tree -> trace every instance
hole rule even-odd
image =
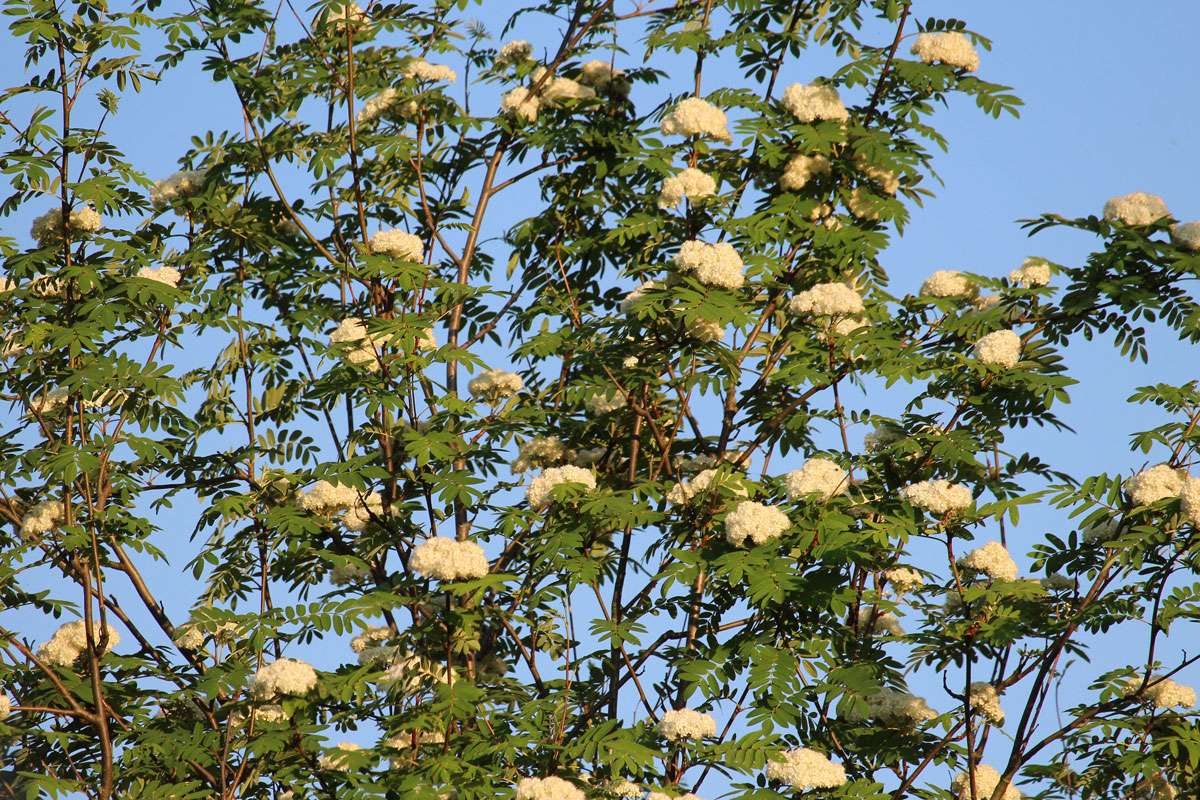
[[[7,217],[37,210],[31,236],[3,236],[5,329],[0,584],[4,607],[24,621],[1,628],[6,784],[12,794],[136,798],[674,798],[689,792],[745,798],[1111,798],[1197,796],[1200,743],[1193,690],[1175,680],[1197,658],[1161,659],[1162,636],[1200,616],[1197,558],[1200,482],[1186,473],[1200,438],[1200,384],[1145,386],[1132,401],[1159,405],[1174,421],[1134,437],[1158,464],[1135,475],[1072,476],[1009,444],[1014,428],[1063,425],[1056,412],[1073,384],[1060,354],[1078,339],[1105,338],[1131,359],[1147,357],[1146,319],[1193,343],[1200,335],[1187,281],[1200,272],[1200,223],[1177,224],[1160,198],[1139,193],[1110,200],[1101,216],[1028,220],[1030,234],[1066,228],[1094,234],[1098,249],[1080,266],[1031,259],[1006,278],[937,271],[916,296],[892,296],[879,257],[931,189],[936,106],[968,97],[989,115],[1017,114],[1019,99],[974,74],[987,39],[956,19],[919,19],[907,0],[711,0],[690,4],[549,0],[514,7],[507,28],[536,14],[559,38],[532,43],[491,37],[468,0],[359,6],[328,0],[309,11],[239,0],[205,0],[175,14],[148,0],[118,10],[101,1],[6,0],[9,46],[25,46],[27,73],[0,104]],[[153,181],[107,135],[123,96],[198,67],[237,98],[242,114],[195,138],[176,175]],[[1007,536],[1031,503],[1062,509],[1070,529],[1020,543],[1033,571],[1021,575]],[[1087,652],[1120,623],[1145,623],[1124,669],[1088,673]],[[788,86],[781,77],[806,48],[836,54],[836,71]],[[899,397],[894,416],[868,412],[861,390]],[[908,690],[937,676],[946,694],[932,704]],[[1067,684],[1071,705],[1055,718],[1046,703]],[[880,43],[864,29],[883,22],[895,35]]]

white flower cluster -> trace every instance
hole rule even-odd
[[[8,717],[12,712],[13,707],[15,704],[11,698],[6,695],[0,694],[0,719]]]
[[[920,573],[913,568],[902,566],[897,566],[884,571],[883,576],[894,591],[898,597],[924,585],[924,581]]]
[[[744,285],[745,279],[742,259],[732,245],[726,242],[708,243],[697,240],[690,240],[683,243],[674,261],[682,269],[692,271],[700,282],[706,285],[730,289],[739,289]]]
[[[570,465],[548,468],[532,480],[527,489],[527,497],[530,507],[534,509],[542,509],[549,505],[552,500],[554,487],[566,484],[578,484],[590,491],[596,489],[596,481],[594,473],[590,470]]]
[[[766,767],[766,774],[769,780],[774,780],[800,790],[819,788],[835,788],[843,785],[848,781],[844,767],[829,760],[823,753],[807,748],[799,748],[786,751],[781,754],[781,760],[768,760]]]
[[[440,81],[455,82],[457,78],[456,72],[450,67],[443,65],[432,64],[422,59],[418,58],[409,63],[404,69],[402,74],[406,78],[426,82],[436,82]]]
[[[158,282],[176,289],[181,279],[181,274],[178,269],[168,266],[164,266],[158,268],[142,267],[137,274],[136,277]]]
[[[856,167],[862,175],[874,183],[888,195],[895,195],[900,188],[900,177],[890,169],[871,163],[866,154],[860,152],[855,155],[854,162]]]
[[[824,501],[847,492],[849,487],[849,475],[841,466],[831,460],[817,457],[809,459],[797,470],[789,472],[786,477],[786,489],[788,498],[793,500],[814,496]]]
[[[526,87],[518,86],[503,95],[501,102],[501,112],[511,115],[520,120],[534,123],[538,117],[541,103],[539,98]]]
[[[1149,225],[1170,215],[1164,200],[1159,196],[1139,191],[1111,198],[1104,204],[1103,217],[1110,222],[1119,222],[1133,226]]]
[[[1180,796],[1175,786],[1170,783],[1162,772],[1157,772],[1138,781],[1134,786],[1132,800],[1177,800]]]
[[[500,67],[518,64],[530,59],[532,55],[532,45],[527,40],[513,40],[506,43],[499,49],[495,61],[496,66]]]
[[[656,282],[652,280],[648,280],[641,283],[621,300],[619,307],[620,312],[627,315],[647,293],[650,290],[657,288]]]
[[[1200,522],[1200,478],[1186,476],[1182,479],[1179,494],[1182,514],[1193,524]]]
[[[1191,221],[1193,222],[1180,223],[1171,227],[1171,240],[1175,245],[1194,252],[1200,251],[1200,221]]]
[[[939,270],[931,274],[921,286],[920,295],[939,298],[965,298],[974,295],[977,289],[967,276],[960,272],[953,270]]]
[[[849,118],[848,111],[840,99],[836,90],[831,86],[816,84],[793,84],[786,89],[782,101],[784,106],[802,123],[809,123],[824,120],[843,122]]]
[[[97,232],[102,226],[102,218],[91,206],[84,205],[71,211],[64,227],[61,207],[56,207],[34,219],[30,232],[33,239],[43,246],[61,239],[67,230],[76,234],[87,234]]]
[[[179,647],[194,650],[202,647],[210,634],[206,632],[204,628],[197,624],[187,624],[177,628],[174,641]],[[211,634],[212,638],[217,641],[230,642],[236,640],[242,631],[241,626],[232,620],[218,624]]]
[[[63,625],[55,631],[51,638],[40,647],[37,654],[40,659],[52,665],[70,667],[88,648],[85,620],[77,620]],[[106,623],[107,641],[101,656],[110,652],[120,643],[119,632],[110,624]],[[93,633],[97,643],[100,639],[99,622],[93,625]]]
[[[686,793],[673,797],[667,793],[651,791],[646,795],[646,800],[701,800],[700,797],[693,793]]]
[[[722,141],[731,142],[732,138],[728,129],[727,118],[723,110],[698,97],[690,97],[679,101],[669,114],[665,116],[661,124],[661,129],[664,134],[673,135],[710,137]]]
[[[376,232],[369,240],[369,249],[373,254],[390,256],[397,259],[416,262],[422,262],[424,257],[424,244],[419,236],[397,229]]]
[[[955,68],[973,72],[979,68],[979,56],[968,36],[958,32],[919,33],[910,51],[926,64],[941,63]]]
[[[414,745],[414,738],[417,747],[428,744],[441,744],[445,742],[445,734],[439,731],[412,731],[389,737],[382,742],[383,746],[394,750],[403,751],[411,749]]]
[[[861,314],[865,309],[863,301],[859,293],[845,283],[836,282],[818,284],[795,295],[788,304],[791,313],[801,315],[838,316]]]
[[[519,374],[497,369],[490,369],[473,378],[468,384],[468,389],[471,395],[479,400],[492,403],[502,399],[514,396],[524,388],[523,380]]]
[[[1149,685],[1141,695],[1158,709],[1165,709],[1176,707],[1190,708],[1195,706],[1197,699],[1195,689],[1166,678],[1160,678],[1156,676],[1151,676]],[[1141,687],[1143,682],[1141,677],[1132,677],[1126,680],[1127,695],[1136,694]]]
[[[742,501],[725,517],[725,535],[730,544],[740,548],[748,540],[756,546],[778,538],[792,525],[787,515],[779,508],[752,501]]]
[[[373,663],[390,654],[392,649],[381,645],[392,637],[392,633],[389,627],[383,626],[368,627],[361,633],[353,638],[350,643],[351,650],[358,655],[359,663],[364,665]]]
[[[904,631],[897,617],[892,612],[882,612],[877,614],[871,627],[871,631],[874,635],[903,636]]]
[[[994,725],[1003,725],[1005,717],[1004,712],[1000,704],[998,692],[994,686],[986,682],[974,682],[970,684],[968,693],[970,704],[974,712],[980,714]]]
[[[534,468],[544,468],[569,459],[570,452],[557,436],[537,436],[520,444],[518,457],[511,466],[512,471],[519,474]]]
[[[674,208],[686,198],[693,203],[712,197],[716,191],[716,184],[713,178],[699,169],[688,167],[663,181],[657,203],[659,208],[664,209]]]
[[[26,511],[21,523],[21,534],[23,538],[30,539],[36,536],[47,533],[59,526],[64,521],[63,502],[55,500],[46,500],[31,507]]]
[[[626,395],[618,389],[590,395],[584,400],[584,405],[587,411],[594,416],[602,416],[616,411],[626,406],[627,400]]]
[[[364,103],[356,117],[356,122],[360,125],[365,125],[383,116],[396,120],[402,119],[406,115],[414,115],[418,109],[416,101],[412,100],[400,103],[401,96],[394,87],[387,87]]]
[[[725,328],[721,323],[697,317],[687,324],[686,328],[686,332],[688,336],[702,342],[714,342],[719,341],[724,337]]]
[[[676,505],[683,505],[688,503],[697,496],[722,486],[728,488],[739,496],[747,496],[747,490],[734,478],[728,475],[722,476],[714,469],[704,469],[689,480],[686,479],[674,485],[668,493],[666,497],[667,502]]]
[[[606,787],[606,791],[610,794],[623,800],[640,800],[644,794],[641,786],[635,783],[628,781],[620,781]]]
[[[885,724],[903,726],[917,725],[935,719],[938,715],[923,698],[910,693],[884,687],[879,692],[865,698],[867,707],[866,716]]]
[[[554,77],[544,83],[540,90],[541,101],[550,106],[556,106],[567,100],[582,100],[594,98],[596,94],[594,90],[575,81],[564,77]],[[537,82],[546,75],[545,67],[539,67],[532,73],[532,79]]]
[[[580,81],[585,84],[600,90],[604,90],[613,85],[615,81],[619,81],[624,75],[624,71],[613,67],[610,62],[598,59],[594,59],[582,65]]]
[[[346,511],[341,518],[342,523],[348,530],[356,532],[364,531],[374,518],[382,516],[384,511],[382,496],[375,491],[360,497],[356,495],[355,500]]]
[[[388,685],[406,694],[415,694],[432,683],[448,683],[452,674],[444,664],[427,659],[420,656],[401,652],[394,655],[391,663],[380,678],[380,682]]]
[[[1184,479],[1188,477],[1186,471],[1175,469],[1166,464],[1160,464],[1137,473],[1125,481],[1124,488],[1136,505],[1141,506],[1150,505],[1161,500],[1180,495],[1184,485]]]
[[[715,736],[716,732],[716,722],[711,715],[689,709],[676,709],[666,711],[658,722],[658,729],[660,734],[669,741],[678,741],[686,739],[699,739]]]
[[[154,208],[161,209],[169,205],[176,200],[195,196],[202,190],[208,170],[188,170],[177,172],[162,180],[155,183],[151,190],[150,195],[151,202]]]
[[[445,537],[433,537],[415,547],[412,552],[409,565],[417,573],[444,581],[452,581],[484,577],[488,572],[489,566],[485,553],[479,545],[470,541],[459,541]]]
[[[358,502],[359,498],[358,490],[350,486],[339,484],[333,484],[324,480],[315,483],[298,498],[300,507],[315,514],[323,516],[331,516],[336,512],[348,509]]]
[[[257,670],[253,679],[252,690],[255,696],[262,699],[269,699],[283,695],[302,696],[308,693],[317,685],[318,677],[312,666],[300,660],[284,657],[264,665]]]
[[[1001,776],[999,772],[990,766],[982,764],[977,764],[974,771],[975,798],[991,798],[1000,783]],[[972,800],[971,780],[965,771],[955,776],[952,783],[952,789],[957,795],[959,800]],[[1021,792],[1010,783],[1003,793],[1001,800],[1021,800],[1022,796]]]
[[[976,573],[985,575],[992,579],[1010,581],[1015,580],[1018,573],[1018,568],[1008,551],[1000,542],[993,541],[973,550],[958,560],[958,567]]]
[[[341,320],[338,326],[330,335],[329,341],[330,345],[351,344],[357,344],[357,346],[347,350],[345,357],[351,363],[357,365],[366,365],[373,370],[379,368],[379,360],[377,350],[378,345],[373,337],[369,335],[366,326],[360,319],[352,317]]]
[[[1045,260],[1037,258],[1026,258],[1020,267],[1011,271],[1008,278],[1014,285],[1032,288],[1046,286],[1051,278],[1051,270],[1049,265]]]
[[[973,500],[972,493],[967,487],[942,479],[937,479],[911,484],[902,488],[899,493],[902,499],[915,506],[938,516],[960,513],[970,507]]]
[[[797,191],[803,188],[812,178],[831,174],[831,162],[824,156],[797,155],[788,160],[779,182],[781,187],[786,190]]]
[[[350,742],[343,742],[319,756],[318,761],[319,767],[326,770],[345,772],[349,771],[351,764],[351,759],[348,754],[362,750],[361,746]]]
[[[515,796],[516,800],[586,800],[584,792],[566,780],[551,776],[543,778],[524,778],[517,783]]]
[[[983,336],[974,344],[975,356],[983,363],[988,365],[1006,368],[1012,368],[1019,362],[1022,344],[1019,335],[1010,330],[998,330]]]

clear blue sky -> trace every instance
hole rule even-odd
[[[950,153],[939,155],[935,164],[945,184],[923,208],[913,209],[910,226],[883,258],[897,293],[915,289],[931,270],[960,269],[1000,276],[1034,253],[1064,264],[1078,263],[1096,242],[1079,234],[1051,232],[1031,241],[1014,221],[1049,211],[1071,216],[1097,213],[1108,196],[1140,190],[1162,195],[1179,220],[1200,219],[1200,162],[1195,141],[1200,122],[1197,86],[1200,70],[1194,36],[1200,28],[1200,4],[1190,0],[1161,0],[1152,4],[1132,4],[1113,0],[997,3],[927,0],[916,4],[916,17],[956,16],[996,42],[993,51],[982,54],[981,78],[1013,86],[1026,103],[1021,118],[994,120],[959,97],[935,121],[951,143]],[[1129,471],[1165,455],[1130,453],[1128,434],[1162,421],[1151,412],[1124,404],[1134,387],[1161,380],[1179,382],[1195,377],[1195,355],[1160,335],[1152,339],[1150,364],[1128,364],[1104,340],[1072,347],[1066,360],[1079,384],[1072,390],[1073,404],[1059,413],[1078,433],[1018,432],[1014,441],[1048,458],[1053,466],[1079,476],[1099,471]],[[228,86],[213,87],[195,59],[160,87],[150,87],[140,96],[127,95],[110,137],[152,177],[168,175],[197,132],[240,128],[238,110]],[[1010,537],[1016,555],[1058,524],[1059,517],[1033,510]],[[830,70],[830,63],[818,54],[806,54],[784,73],[785,82],[807,81]],[[553,28],[528,17],[512,36],[532,40],[539,51],[552,42]],[[490,0],[481,14],[496,35],[499,16],[518,4],[510,0]],[[20,51],[0,48],[0,70],[11,75],[23,71]],[[28,219],[0,220],[3,232],[25,236]],[[1123,654],[1117,638],[1102,653],[1115,665]],[[890,399],[870,397],[868,406],[886,412]],[[660,101],[662,88],[647,93],[648,102]],[[927,693],[940,696],[940,685]]]

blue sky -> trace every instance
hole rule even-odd
[[[971,3],[932,0],[916,4],[916,17],[958,16],[995,42],[994,50],[983,54],[980,76],[1013,87],[1026,104],[1020,119],[992,119],[961,97],[939,114],[936,123],[951,142],[949,153],[939,155],[935,165],[945,183],[923,208],[913,209],[909,227],[884,256],[896,294],[915,289],[933,269],[959,269],[1000,276],[1035,254],[1066,264],[1078,263],[1097,242],[1089,237],[1057,230],[1030,240],[1015,221],[1048,211],[1073,216],[1097,213],[1108,196],[1140,190],[1162,195],[1179,220],[1200,219],[1200,161],[1195,150],[1195,132],[1200,130],[1200,103],[1196,103],[1195,31],[1200,30],[1200,4],[1183,0],[1161,0],[1149,7],[1109,1]],[[1072,346],[1066,360],[1079,384],[1071,390],[1073,403],[1059,412],[1076,434],[1019,430],[1012,441],[1048,458],[1053,466],[1079,476],[1099,471],[1126,472],[1165,455],[1130,453],[1128,434],[1161,422],[1154,412],[1124,403],[1135,386],[1160,381],[1182,382],[1195,376],[1194,356],[1168,336],[1152,336],[1150,363],[1129,364],[1104,340]],[[150,86],[140,95],[127,95],[109,136],[153,178],[169,174],[198,131],[239,129],[240,114],[229,87],[213,85],[194,60],[160,86]],[[1026,513],[1012,540],[1017,554],[1048,530],[1061,530],[1061,518],[1042,509]],[[820,53],[806,53],[784,72],[784,82],[806,81],[832,70],[833,62]],[[552,41],[554,26],[526,17],[512,36],[532,40],[537,51]],[[480,13],[497,36],[499,15],[517,5],[506,0],[491,0]],[[5,47],[0,50],[0,68],[10,75],[22,71],[20,51]],[[1113,636],[1099,652],[1101,662],[1121,663],[1123,640]],[[25,236],[27,218],[0,220],[3,232]],[[863,400],[875,411],[887,409],[890,398],[867,397]],[[664,88],[645,91],[646,103],[661,101]],[[630,44],[630,61],[639,60],[639,50]],[[720,88],[708,78],[705,90]],[[880,42],[890,34],[880,27]]]

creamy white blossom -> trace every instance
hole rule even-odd
[[[517,64],[530,59],[532,55],[532,45],[527,40],[513,40],[506,43],[499,49],[495,61],[496,66],[505,66]]]
[[[448,66],[429,63],[423,59],[418,58],[410,62],[404,69],[402,74],[407,78],[425,82],[454,82],[457,78],[456,72]]]
[[[624,71],[613,67],[609,61],[594,59],[582,65],[580,81],[585,84],[601,90],[610,87],[624,76]]]
[[[1127,695],[1137,694],[1159,709],[1166,709],[1174,707],[1193,708],[1196,704],[1196,693],[1194,689],[1167,678],[1151,675],[1150,684],[1144,691],[1139,692],[1144,681],[1140,676],[1128,678],[1125,684]]]
[[[441,744],[445,742],[445,734],[439,731],[414,731],[400,734],[386,738],[382,743],[384,747],[395,750],[402,751],[410,750],[414,745],[414,737],[416,747],[429,744]]]
[[[979,55],[968,37],[960,32],[929,32],[919,34],[910,51],[926,64],[940,63],[970,72],[977,71],[979,64]]]
[[[792,314],[827,316],[852,315],[862,313],[865,309],[862,297],[851,287],[841,281],[817,284],[795,295],[789,303],[789,310]]]
[[[64,227],[61,207],[55,207],[33,220],[30,233],[33,239],[43,246],[61,239],[68,230],[74,234],[87,234],[97,232],[102,226],[102,219],[92,206],[84,205],[72,210],[69,215],[67,223]]]
[[[1181,510],[1184,516],[1193,524],[1200,523],[1200,478],[1196,478],[1189,475],[1184,475],[1180,483],[1179,495],[1181,502]]]
[[[844,785],[848,780],[843,766],[832,762],[823,753],[807,748],[786,750],[777,757],[772,756],[766,765],[766,774],[769,780],[776,781],[800,790],[819,788],[834,788]]]
[[[985,575],[993,579],[1011,581],[1016,579],[1018,572],[1018,568],[1008,551],[1000,542],[993,541],[973,550],[958,560],[959,568]]]
[[[966,275],[958,271],[950,270],[939,270],[931,274],[922,285],[920,294],[924,296],[943,298],[963,298],[971,296],[978,290]]]
[[[911,484],[900,489],[900,496],[912,505],[940,516],[953,513],[957,514],[969,508],[973,500],[972,493],[967,487],[942,479],[937,479]]]
[[[885,724],[907,726],[924,723],[935,719],[938,715],[922,697],[906,692],[885,687],[878,692],[864,698],[867,707],[865,717],[874,719]]]
[[[524,389],[523,379],[518,374],[498,369],[490,369],[473,378],[468,384],[468,390],[472,396],[479,400],[492,403],[502,399],[514,396]]]
[[[1141,506],[1150,505],[1161,500],[1178,496],[1183,488],[1186,471],[1173,468],[1166,464],[1160,464],[1135,474],[1125,481],[1124,488],[1136,505]]]
[[[1200,221],[1174,224],[1171,229],[1171,240],[1178,247],[1195,252],[1200,250]]]
[[[782,101],[784,106],[802,123],[810,123],[823,120],[838,121],[846,121],[849,117],[849,113],[833,87],[821,84],[802,84],[796,83],[786,88]]]
[[[330,345],[346,345],[344,356],[350,363],[376,370],[380,367],[379,359],[381,352],[381,344],[369,334],[365,324],[359,318],[349,317],[341,321],[338,326],[330,335],[329,341]]]
[[[413,549],[409,564],[414,571],[423,575],[445,581],[452,581],[484,577],[488,572],[489,566],[485,553],[479,545],[471,541],[459,541],[446,537],[432,537]]]
[[[698,97],[688,97],[678,102],[671,112],[664,117],[661,126],[662,133],[669,135],[696,136],[709,137],[728,142],[732,141],[725,112],[714,105]]]
[[[21,534],[23,538],[28,539],[47,533],[61,525],[64,520],[63,502],[56,500],[47,500],[36,504],[27,509],[21,521]]]
[[[639,301],[645,297],[648,291],[657,288],[656,282],[652,280],[648,280],[641,283],[624,297],[619,305],[619,310],[623,313],[627,314],[636,306]]]
[[[792,525],[787,515],[779,508],[748,500],[739,503],[732,511],[727,514],[724,523],[726,539],[734,546],[743,546],[748,541],[756,546],[778,538]]]
[[[13,707],[15,704],[11,698],[5,694],[0,694],[0,719],[7,718],[12,712]]]
[[[382,495],[376,492],[371,492],[361,496],[357,493],[354,501],[341,517],[342,524],[349,530],[356,532],[364,531],[374,518],[382,516],[384,511]]]
[[[548,468],[532,480],[527,489],[527,498],[531,508],[540,509],[549,505],[553,498],[552,494],[554,487],[566,484],[580,484],[588,491],[596,489],[595,474],[590,470],[570,465]]]
[[[1149,225],[1170,215],[1164,200],[1158,196],[1139,191],[1111,198],[1104,204],[1103,217],[1110,222],[1120,222],[1132,226]]]
[[[315,483],[305,492],[300,495],[299,500],[300,507],[315,514],[329,516],[337,512],[347,510],[359,501],[359,493],[357,489],[346,485],[335,484],[322,480]]]
[[[974,345],[975,356],[984,364],[1006,368],[1011,368],[1019,362],[1022,344],[1019,335],[1010,330],[1000,330],[984,335]]]
[[[582,100],[594,98],[596,94],[594,90],[575,81],[564,77],[552,77],[548,80],[544,80],[538,92],[543,103],[549,106],[557,106],[568,100]],[[539,67],[532,74],[531,78],[534,82],[541,81],[546,77],[547,71],[545,67]]]
[[[543,468],[554,465],[568,459],[570,452],[557,436],[537,436],[520,444],[518,457],[511,466],[512,471],[519,474],[533,468]]]
[[[811,156],[801,154],[794,156],[787,162],[779,181],[781,187],[786,190],[797,191],[803,188],[812,178],[828,175],[831,171],[831,163],[827,157],[819,155]]]
[[[813,496],[821,500],[827,500],[837,495],[845,494],[849,487],[849,473],[838,464],[828,459],[816,457],[807,460],[799,469],[789,472],[786,477],[786,489],[788,498],[793,500]]]
[[[1049,265],[1045,260],[1031,257],[1025,259],[1020,267],[1011,271],[1008,279],[1015,285],[1034,288],[1045,286],[1051,281],[1051,270]]]
[[[898,637],[904,635],[904,631],[897,616],[890,612],[880,612],[874,616],[871,626],[871,632],[876,635],[885,635]]]
[[[741,288],[745,281],[743,261],[732,245],[726,242],[708,243],[697,240],[690,240],[683,243],[674,261],[681,268],[693,272],[698,280],[705,285],[731,289]]]
[[[974,712],[981,715],[994,725],[1002,725],[1005,717],[1003,710],[1000,705],[999,697],[996,687],[986,682],[972,682],[969,687],[969,700]]]
[[[65,624],[58,628],[49,640],[41,645],[37,653],[40,659],[52,665],[70,667],[88,648],[86,624],[84,620],[77,620]],[[107,634],[107,640],[101,655],[111,652],[120,642],[119,632],[110,624],[105,622],[104,630]],[[95,644],[100,644],[102,634],[99,621],[93,621],[93,634]]]
[[[716,191],[716,182],[711,176],[696,168],[688,167],[663,181],[657,203],[660,209],[672,209],[685,199],[693,203],[712,197]]]
[[[722,475],[716,469],[703,469],[691,479],[686,479],[674,485],[666,497],[667,502],[676,505],[682,505],[689,502],[698,495],[705,493],[720,487],[727,488],[739,496],[746,496],[747,490],[737,479],[730,475]]]
[[[997,770],[990,766],[983,764],[977,764],[974,771],[974,783],[976,795],[979,799],[991,798],[1000,783],[1001,775]],[[959,800],[972,800],[971,780],[966,772],[961,772],[955,776],[952,782],[952,791],[956,793]],[[1001,796],[1001,800],[1021,800],[1022,796],[1021,792],[1010,783]]]
[[[351,758],[347,755],[362,750],[361,746],[350,742],[341,742],[318,757],[318,765],[323,769],[334,771],[345,772],[351,768]]]
[[[421,262],[424,257],[424,244],[419,236],[399,229],[390,229],[375,233],[369,240],[370,251],[374,254],[385,255],[398,259],[417,262]]]
[[[584,407],[592,416],[601,416],[612,413],[625,407],[627,402],[626,396],[622,391],[613,389],[603,393],[594,393],[584,399]]]
[[[317,685],[318,677],[312,666],[300,660],[284,657],[264,665],[258,669],[254,675],[252,689],[256,697],[267,699],[283,695],[302,696],[308,693]]]
[[[685,739],[699,739],[715,736],[716,732],[716,723],[713,717],[708,714],[689,709],[677,709],[666,711],[659,720],[658,727],[659,733],[669,741],[677,741]]]
[[[924,585],[924,581],[920,573],[913,568],[902,566],[897,566],[884,571],[883,576],[891,587],[898,597]]]
[[[541,102],[537,95],[533,94],[527,87],[518,86],[503,95],[501,102],[501,111],[523,121],[534,123],[538,118]]]
[[[725,326],[718,322],[696,317],[686,325],[686,329],[687,335],[702,342],[713,342],[720,341],[724,336]]]
[[[157,209],[162,209],[178,199],[183,199],[195,196],[202,191],[207,174],[207,170],[187,170],[177,172],[162,180],[155,183],[150,192],[151,204]]]
[[[551,776],[543,778],[524,778],[517,783],[515,796],[516,800],[586,800],[585,793],[571,783],[558,777]]]
[[[159,268],[144,267],[139,270],[137,277],[154,281],[176,288],[181,280],[181,273],[175,268],[169,266],[157,267]]]

